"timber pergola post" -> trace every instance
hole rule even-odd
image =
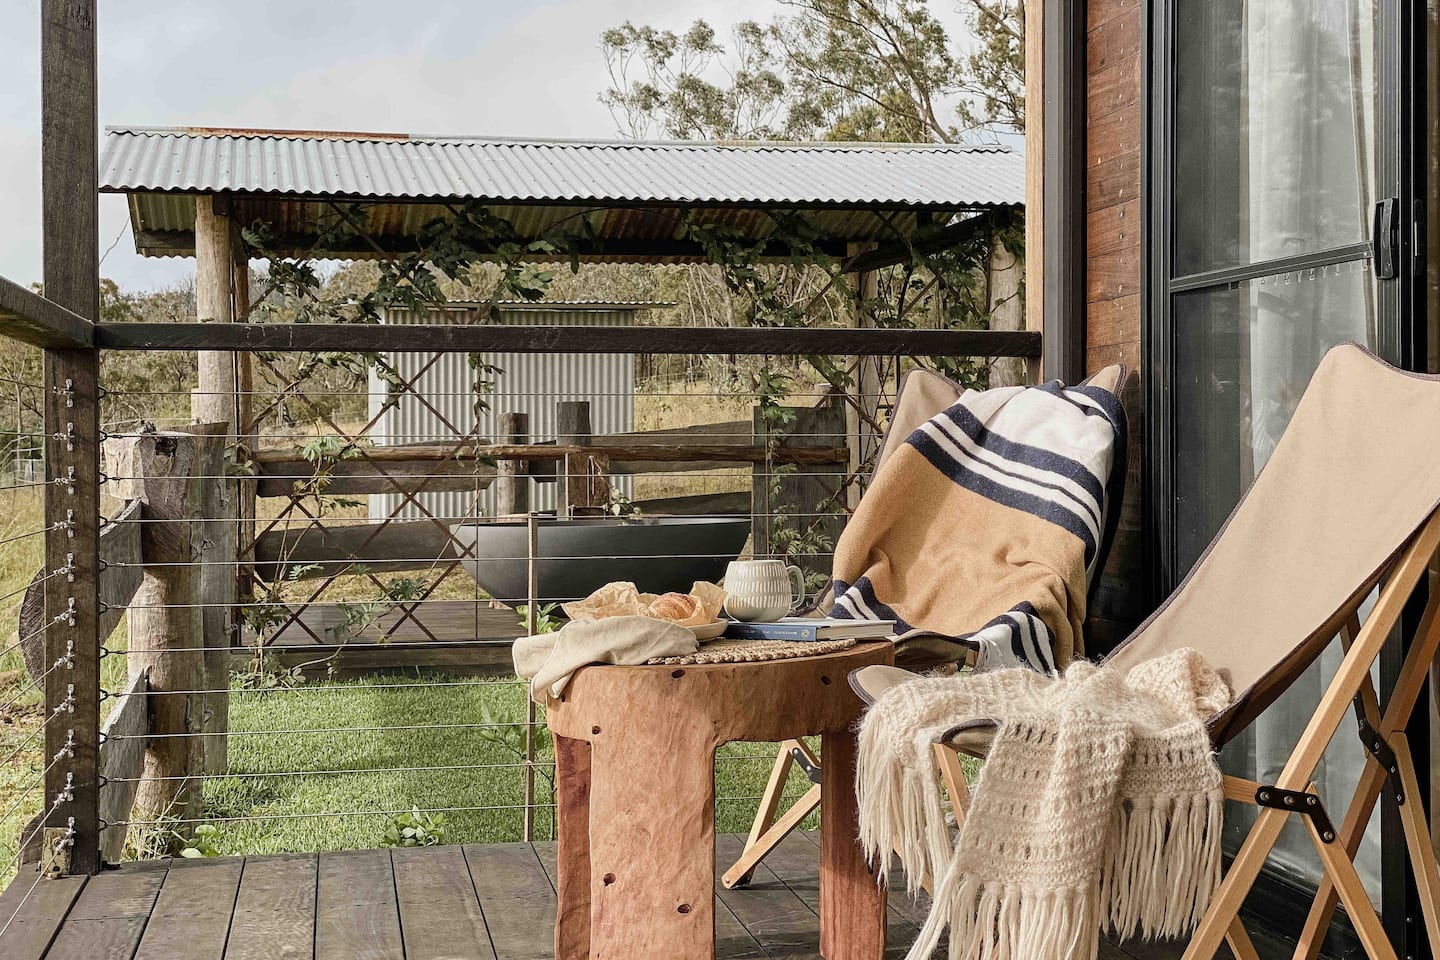
[[[205,771],[222,774],[227,768],[229,654],[236,641],[235,606],[239,599],[241,543],[253,541],[253,484],[242,483],[235,465],[248,455],[249,442],[242,442],[250,428],[248,412],[249,354],[201,349],[198,353],[198,385],[192,400],[192,421],[199,423],[223,423],[225,454],[218,472],[199,481],[208,488],[200,500],[206,515],[206,538],[214,545],[202,570],[200,594],[204,602],[201,631],[204,654],[203,682],[205,691],[202,724],[205,734]],[[196,197],[196,310],[199,321],[225,325],[245,319],[236,307],[248,308],[248,266],[242,241],[225,197],[203,195]]]
[[[876,450],[880,434],[879,400],[882,390],[886,358],[882,356],[867,356],[855,358],[850,402],[846,403],[846,445],[850,451],[846,489],[847,506],[852,510],[857,508],[863,489],[858,480]],[[872,304],[878,294],[878,275],[875,269],[860,269],[853,274],[855,285],[852,324],[858,329],[873,329],[875,325]],[[847,253],[851,264],[858,263],[861,254],[873,251],[877,245],[871,242],[850,244]]]

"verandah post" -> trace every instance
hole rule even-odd
[[[99,525],[99,359],[95,349],[47,349],[44,358],[46,564],[45,628],[45,854],[61,872],[93,874],[100,870],[97,763],[99,731],[98,531]],[[94,323],[99,316],[98,247],[98,126],[96,73],[95,0],[44,0],[42,7],[42,181],[44,289],[46,297]]]

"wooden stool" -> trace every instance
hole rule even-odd
[[[555,935],[557,960],[709,960],[714,957],[715,798],[714,755],[719,745],[736,740],[772,742],[818,734],[822,737],[822,789],[820,889],[820,948],[826,960],[880,960],[885,949],[886,899],[858,844],[854,780],[856,743],[853,726],[863,706],[848,685],[848,673],[865,665],[893,663],[893,645],[871,642],[825,656],[764,662],[673,666],[599,666],[578,670],[560,703],[551,702],[547,720],[555,736],[558,795],[558,906]]]

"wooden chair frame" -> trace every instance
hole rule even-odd
[[[1408,858],[1414,874],[1429,944],[1440,948],[1440,875],[1405,729],[1422,692],[1429,668],[1440,648],[1440,590],[1433,590],[1392,692],[1382,712],[1369,672],[1440,545],[1439,511],[1426,521],[1394,564],[1364,625],[1358,624],[1358,601],[1350,611],[1340,637],[1345,655],[1275,784],[1263,784],[1228,776],[1223,779],[1226,799],[1255,806],[1259,813],[1184,953],[1183,960],[1210,960],[1225,941],[1239,960],[1259,960],[1238,913],[1290,815],[1302,816],[1323,866],[1323,877],[1294,955],[1294,960],[1316,960],[1337,903],[1343,903],[1367,956],[1374,960],[1398,960],[1352,861],[1381,792],[1388,783],[1397,783],[1405,799],[1400,808]],[[1311,778],[1351,705],[1365,722],[1367,762],[1339,830],[1305,811],[1325,809]],[[940,770],[958,816],[970,793],[960,772],[958,749],[948,744],[935,744]],[[1316,797],[1313,807],[1303,797]]]

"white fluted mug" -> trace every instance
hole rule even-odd
[[[795,611],[805,600],[804,573],[796,566],[788,566],[781,560],[736,560],[728,565],[724,581],[726,596],[724,607],[726,613],[737,620],[749,622],[765,622],[777,620]]]

